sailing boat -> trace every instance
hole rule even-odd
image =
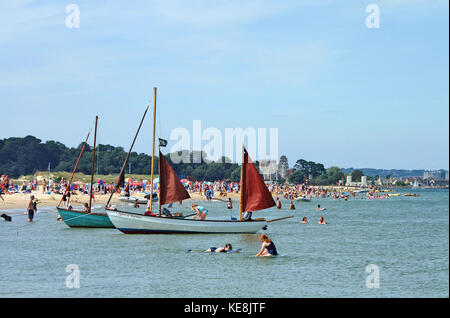
[[[161,206],[191,198],[168,161],[159,150],[159,165],[160,169],[159,176],[160,187],[159,202],[159,213],[157,214],[151,211],[152,206],[150,202],[146,215],[136,213],[107,209],[107,213],[115,227],[125,234],[133,234],[172,233],[254,233],[266,227],[267,223],[275,220],[266,221],[263,217],[249,221],[243,220],[242,213],[266,209],[276,205],[273,198],[250,158],[244,146],[242,152],[241,177],[241,190],[239,220],[209,220],[189,219],[182,216],[173,216],[169,214],[161,214]],[[155,115],[154,117],[153,128],[153,143],[152,164],[154,156],[155,126]],[[156,109],[156,88],[154,88],[155,98],[154,109],[154,116]],[[153,163],[152,165],[152,179],[153,177]]]
[[[107,214],[103,212],[92,212],[93,185],[94,169],[95,158],[96,140],[98,117],[96,115],[95,124],[95,128],[93,152],[92,165],[91,180],[89,190],[89,203],[87,211],[83,210],[75,210],[69,206],[67,209],[60,206],[62,199],[57,207],[58,212],[65,224],[72,228],[114,228],[114,226],[111,222]],[[64,194],[65,196],[70,190],[71,182],[82,154],[86,145],[89,134],[81,151],[77,162]]]

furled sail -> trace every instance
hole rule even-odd
[[[176,173],[168,161],[160,151],[159,153],[159,161],[160,159],[159,174],[160,196],[159,201],[161,205],[177,202],[190,198],[189,194],[179,179]]]

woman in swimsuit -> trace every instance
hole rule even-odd
[[[274,244],[271,239],[264,234],[262,234],[259,236],[259,240],[263,243],[262,244],[260,251],[254,256],[273,256],[278,255],[276,248]]]
[[[201,220],[205,220],[208,212],[206,208],[203,207],[196,204],[192,204],[192,210],[197,212],[197,214],[192,218],[194,219],[199,218]]]

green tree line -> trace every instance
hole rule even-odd
[[[12,178],[16,178],[20,176],[33,174],[37,171],[46,171],[50,163],[51,171],[61,171],[72,172],[85,142],[80,143],[78,147],[68,147],[57,141],[44,141],[32,136],[25,137],[14,137],[0,140],[0,173],[8,175]],[[220,180],[227,179],[235,181],[240,181],[240,168],[239,164],[231,163],[230,159],[223,157],[215,162],[209,161],[205,152],[196,151],[187,152],[182,162],[174,162],[170,154],[165,155],[178,175],[182,177],[189,177],[199,180]],[[119,173],[127,154],[123,147],[116,147],[109,145],[99,144],[96,149],[95,173],[107,175]],[[151,169],[151,156],[144,153],[131,152],[129,162],[130,166],[126,165],[126,173],[141,174],[149,174]],[[92,155],[93,147],[87,144],[77,168],[77,172],[91,175],[92,165]],[[154,166],[155,174],[158,174],[158,157],[155,155]],[[180,153],[174,153],[174,157]]]

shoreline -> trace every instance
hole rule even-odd
[[[34,195],[37,200],[38,198],[38,207],[56,207],[63,196],[60,194],[49,194],[38,191],[33,191],[32,193],[26,194],[21,193],[9,194],[2,194],[0,201],[0,211],[4,212],[13,209],[15,210],[23,208],[24,213],[31,194]],[[85,194],[78,194],[71,197],[71,205],[74,207],[83,206],[83,204],[89,202],[89,195]],[[230,198],[235,202],[240,200],[240,193],[227,193],[227,197],[222,197],[216,190],[213,200],[225,202]],[[322,188],[329,190],[335,190],[339,192],[359,190],[363,188],[339,186],[323,186]],[[110,194],[105,195],[103,194],[98,194],[94,196],[96,200],[92,202],[93,205],[106,204]],[[206,201],[206,197],[197,192],[189,193],[192,201]],[[120,204],[124,204],[124,202],[118,200],[119,194],[115,194],[110,203],[114,205]],[[144,193],[131,192],[129,196],[144,197]],[[272,195],[275,199],[278,195],[281,199],[284,195],[272,193]]]

